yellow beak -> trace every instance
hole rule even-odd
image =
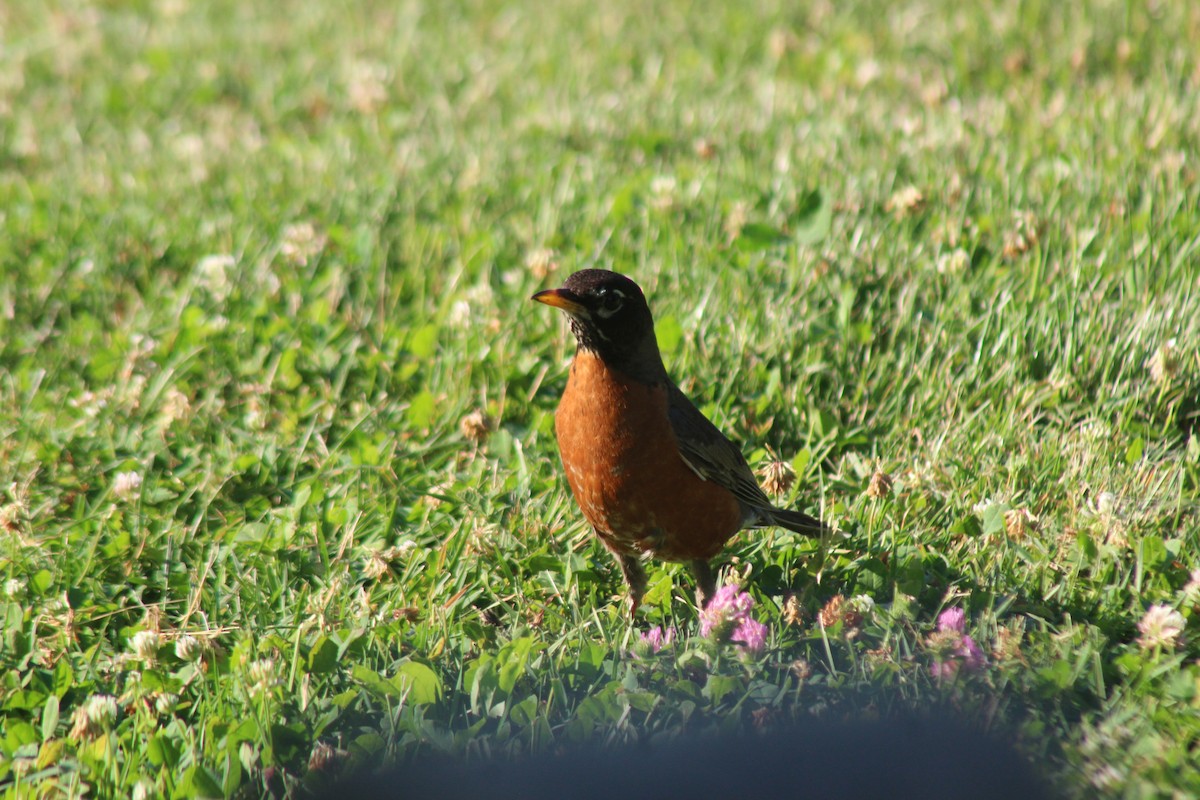
[[[572,315],[587,315],[587,308],[576,299],[572,292],[562,288],[539,291],[530,298],[544,304],[561,309]]]

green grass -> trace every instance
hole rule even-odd
[[[1200,793],[1200,639],[1190,578],[1200,551],[1200,7],[1187,3],[898,3],[618,4],[105,2],[17,0],[0,7],[0,510],[0,785],[10,794],[205,795],[316,787],[345,765],[436,752],[513,753],[591,737],[619,741],[756,722],[953,704],[982,727],[1002,728],[1072,796],[1169,797]],[[572,344],[562,320],[527,297],[587,265],[626,271],[649,293],[669,370],[758,467],[775,455],[796,467],[797,483],[780,501],[820,511],[851,535],[824,545],[778,530],[740,536],[726,554],[770,629],[767,651],[753,658],[699,637],[686,572],[658,564],[638,629],[624,620],[619,573],[583,525],[561,474],[551,425]],[[958,606],[989,662],[946,682],[932,678],[937,613]],[[1188,625],[1175,643],[1142,648],[1137,623],[1158,603],[1180,611]],[[874,600],[860,624],[819,625],[817,615],[836,595]],[[652,658],[630,655],[646,625],[676,625],[682,640]],[[494,423],[490,437],[472,442],[459,421],[478,410]],[[85,714],[96,694],[119,698],[117,715]],[[865,492],[877,469],[896,478],[883,498]]]

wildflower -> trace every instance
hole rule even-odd
[[[199,660],[203,656],[205,647],[203,643],[195,637],[190,635],[183,635],[176,640],[175,645],[175,654],[181,660],[187,662],[193,662]]]
[[[1019,212],[1014,215],[1014,225],[1013,229],[1005,233],[1003,239],[1002,255],[1007,260],[1012,260],[1025,253],[1037,245],[1040,238],[1040,226],[1035,216],[1028,212]]]
[[[992,653],[993,658],[999,661],[1023,661],[1023,655],[1021,645],[1023,630],[1019,624],[1012,627],[1005,627],[998,630]]]
[[[18,600],[23,596],[25,590],[25,586],[23,582],[16,578],[10,578],[5,581],[4,588],[4,594],[11,599]]]
[[[839,623],[849,632],[855,631],[862,623],[863,613],[861,609],[865,607],[868,611],[873,609],[873,601],[863,596],[870,604],[869,608],[857,597],[852,602],[847,602],[845,597],[839,594],[830,599],[818,614],[818,620],[822,628],[829,628]]]
[[[168,424],[185,418],[191,411],[191,405],[187,395],[173,387],[165,392],[161,410],[162,419]]]
[[[142,483],[142,478],[139,473],[132,471],[126,472],[119,472],[115,477],[112,490],[114,495],[120,500],[125,501],[129,501],[136,498],[139,494]]]
[[[470,303],[464,299],[458,299],[453,302],[447,315],[447,321],[450,326],[454,328],[463,328],[469,325],[474,317]]]
[[[1191,571],[1188,582],[1183,586],[1182,593],[1185,598],[1194,600],[1197,595],[1200,595],[1200,569],[1196,569]]]
[[[868,664],[874,668],[878,668],[895,663],[893,651],[889,645],[884,645],[878,648],[868,649],[865,655]]]
[[[972,637],[965,633],[965,611],[960,608],[951,608],[942,612],[938,618],[936,632],[928,638],[927,645],[934,655],[934,662],[929,669],[933,677],[940,680],[951,680],[957,675],[960,668],[964,668],[969,672],[979,671],[986,663],[985,656]]]
[[[875,602],[865,595],[861,595],[852,601],[847,601],[843,595],[833,595],[817,615],[817,620],[823,628],[832,627],[840,623],[848,638],[858,637],[858,627],[863,624],[863,612],[875,608]]]
[[[477,325],[482,320],[486,320],[488,327],[492,325],[495,320],[494,311],[496,307],[495,292],[486,282],[469,287],[463,291],[461,297],[452,304],[446,320],[451,327],[460,328]]]
[[[324,250],[327,240],[325,235],[318,232],[313,224],[309,222],[291,224],[284,229],[279,251],[285,260],[295,266],[307,266],[310,260]]]
[[[853,596],[848,602],[849,610],[857,615],[861,618],[869,616],[874,611],[875,605],[874,599],[869,596],[864,594]]]
[[[803,620],[804,614],[797,595],[793,594],[789,594],[784,602],[782,616],[785,624],[792,625],[799,625]]]
[[[1151,358],[1146,364],[1153,382],[1160,384],[1170,383],[1178,374],[1180,369],[1180,360],[1176,346],[1176,339],[1172,338],[1158,347]]]
[[[936,265],[936,269],[939,274],[957,275],[963,273],[970,264],[970,257],[967,251],[962,248],[957,248],[952,251],[944,254],[939,257]]]
[[[810,677],[812,673],[811,664],[805,659],[801,658],[793,661],[790,667],[790,671],[798,680],[803,681]]]
[[[267,693],[277,682],[275,659],[266,658],[250,662],[246,667],[250,693],[256,695]]]
[[[1125,778],[1124,773],[1116,767],[1110,764],[1095,764],[1088,777],[1091,784],[1098,789],[1105,790],[1111,790],[1118,786]]]
[[[720,638],[731,631],[735,623],[746,617],[754,604],[753,599],[734,585],[727,585],[720,588],[700,613],[701,635],[706,637],[713,634]]]
[[[892,214],[895,218],[900,219],[914,214],[920,211],[925,202],[925,197],[919,189],[912,185],[908,185],[893,193],[885,204],[885,211]]]
[[[376,550],[369,554],[367,562],[363,568],[363,573],[366,578],[370,580],[377,580],[390,571],[390,563],[383,556],[382,551]]]
[[[92,696],[82,705],[75,710],[72,720],[72,728],[69,735],[72,739],[89,738],[94,738],[111,729],[117,720],[118,708],[116,699],[110,695],[99,694]]]
[[[349,756],[349,752],[340,748],[336,748],[325,742],[319,740],[315,745],[309,759],[308,768],[311,772],[329,772],[336,771]]]
[[[1115,494],[1109,491],[1102,491],[1097,495],[1093,504],[1093,509],[1097,516],[1108,518],[1114,518],[1120,515],[1120,504]]]
[[[81,409],[88,418],[96,418],[102,410],[107,408],[113,394],[113,389],[109,388],[98,392],[94,392],[90,390],[84,391],[80,396],[71,398],[68,402],[72,407]]]
[[[937,628],[940,631],[950,630],[963,633],[965,629],[965,611],[961,608],[950,608],[942,612],[938,617]]]
[[[818,622],[822,628],[830,628],[842,619],[842,606],[845,598],[841,595],[836,595],[828,601],[818,614]]]
[[[261,430],[265,429],[268,422],[268,417],[261,401],[256,397],[250,397],[246,399],[245,407],[245,411],[243,415],[243,421],[246,426],[253,430]]]
[[[404,606],[392,610],[391,614],[394,621],[402,621],[410,623],[420,622],[421,616],[420,611],[417,607],[411,606]],[[544,615],[544,610],[537,613]],[[533,626],[538,628],[538,625]]]
[[[945,81],[937,78],[921,87],[920,95],[923,102],[926,106],[934,107],[939,105],[945,100],[949,93],[949,88]]]
[[[866,59],[858,64],[855,70],[855,83],[860,88],[864,88],[877,80],[883,73],[883,68],[877,60],[873,59]]]
[[[676,637],[677,632],[674,627],[669,627],[664,630],[661,626],[656,626],[650,630],[640,634],[640,643],[651,653],[658,653],[665,647],[670,647],[673,643]]]
[[[1137,625],[1139,631],[1138,644],[1145,650],[1160,648],[1172,650],[1176,647],[1178,639],[1186,624],[1182,614],[1170,606],[1156,603],[1149,608]]]
[[[737,626],[730,635],[730,640],[741,645],[744,652],[756,654],[762,651],[766,644],[767,626],[747,615]]]
[[[171,714],[178,706],[180,697],[176,694],[163,692],[157,694],[154,699],[155,709],[159,715],[165,716]]]
[[[1039,521],[1037,517],[1026,509],[1011,509],[1005,512],[1004,517],[1005,530],[1008,538],[1017,541],[1024,540],[1029,532],[1036,529]]]
[[[372,580],[376,580],[391,572],[393,564],[399,561],[410,551],[415,547],[415,542],[408,541],[383,549],[371,550],[363,570],[365,576]]]
[[[479,410],[475,410],[463,417],[459,425],[460,432],[469,442],[480,443],[487,439],[492,430],[492,422]]]
[[[13,502],[0,506],[0,530],[14,532],[18,530],[24,510],[22,503]]]
[[[203,256],[194,268],[196,284],[203,289],[215,300],[223,300],[230,294],[231,286],[228,276],[228,271],[236,266],[236,260],[233,255],[225,254]]]
[[[768,728],[776,716],[775,710],[768,706],[755,709],[751,714],[752,724],[756,729],[763,730]]]
[[[659,211],[668,211],[676,205],[677,183],[673,176],[657,176],[650,181],[650,206]]]
[[[976,515],[983,514],[991,506],[997,504],[996,500],[992,498],[984,498],[973,504],[972,509]]]
[[[876,469],[873,473],[870,479],[866,494],[870,497],[877,499],[883,498],[891,494],[893,489],[894,481],[893,477],[889,474],[881,470]]]
[[[731,206],[723,223],[723,229],[730,242],[736,240],[741,234],[748,220],[750,208],[747,202],[739,200]]]
[[[786,28],[776,27],[769,32],[766,43],[766,48],[768,52],[775,61],[780,60],[799,44],[799,40],[796,34],[791,30]]]
[[[701,635],[737,643],[742,654],[758,653],[765,647],[767,627],[753,618],[750,612],[754,605],[754,598],[734,585],[728,585],[719,589],[700,614]]]
[[[525,265],[533,276],[539,279],[544,279],[558,268],[558,264],[555,259],[556,253],[550,248],[537,248],[528,253],[525,260]]]
[[[699,158],[703,160],[710,160],[716,155],[717,149],[715,144],[709,139],[701,137],[693,141],[693,153]]]
[[[156,661],[161,638],[157,631],[143,629],[130,638],[130,645],[135,657],[146,664],[152,664]]]
[[[772,459],[761,471],[764,489],[770,494],[777,496],[783,495],[791,488],[795,477],[794,472],[790,465],[778,459]]]
[[[387,80],[388,72],[384,65],[376,63],[356,62],[351,66],[346,84],[347,95],[351,106],[360,113],[371,115],[387,102],[388,96]]]

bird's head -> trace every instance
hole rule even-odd
[[[652,316],[641,289],[634,281],[618,273],[600,269],[585,269],[571,274],[561,288],[539,291],[531,299],[564,310],[568,315],[571,328],[581,349],[593,352],[611,366],[629,372],[640,372],[661,366],[654,333]]]

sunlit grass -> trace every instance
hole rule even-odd
[[[1069,793],[1141,797],[1196,792],[1200,696],[1196,640],[1200,379],[1200,11],[1185,3],[822,3],[705,9],[677,4],[251,4],[166,1],[126,4],[14,2],[0,8],[0,701],[0,782],[7,790],[124,796],[210,795],[318,786],[347,766],[435,752],[502,755],[595,737],[611,742],[807,716],[918,709],[949,700],[979,726],[1002,728]],[[795,471],[778,500],[822,513],[849,536],[820,543],[778,529],[743,535],[728,549],[726,575],[749,592],[768,635],[760,654],[701,637],[686,569],[656,564],[639,625],[627,624],[618,570],[588,532],[560,474],[552,422],[573,340],[529,295],[588,265],[621,270],[647,289],[669,371],[761,470],[780,460]],[[641,634],[655,626],[678,631],[672,644],[650,654]],[[961,629],[937,625],[953,607],[965,610]]]

